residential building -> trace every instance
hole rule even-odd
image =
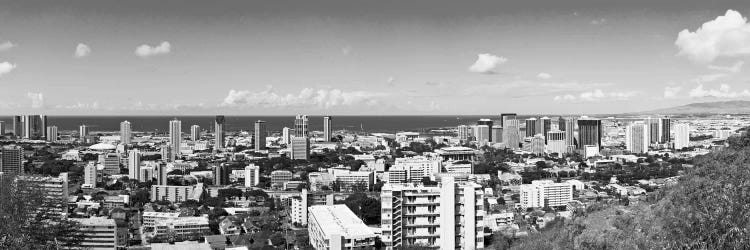
[[[291,129],[288,127],[284,127],[282,130],[282,144],[287,145],[288,145],[291,143],[292,133]]]
[[[626,149],[633,153],[644,153],[648,151],[651,138],[650,139],[649,133],[652,132],[650,128],[651,124],[646,123],[642,122],[635,122],[626,126]]]
[[[85,187],[92,188],[96,188],[98,173],[97,165],[92,161],[91,160],[84,168],[84,183]]]
[[[118,154],[116,153],[105,153],[99,155],[99,164],[100,164],[104,166],[102,173],[108,175],[116,175],[120,174],[120,158]]]
[[[225,129],[224,131],[225,117],[220,115],[215,117],[214,136],[214,148],[217,149],[223,149],[226,143],[225,142]]]
[[[503,131],[503,127],[499,125],[493,125],[491,129],[490,136],[492,139],[491,143],[502,143],[503,135],[502,137]]]
[[[258,185],[260,181],[260,167],[253,164],[250,165],[246,166],[244,170],[245,172],[245,187],[254,187]],[[286,180],[286,173],[283,174],[283,178],[281,173],[277,173],[277,177],[279,181],[287,181],[292,180],[290,176],[288,180]],[[272,179],[273,177],[273,172],[272,174]]]
[[[117,232],[117,226],[115,220],[102,217],[93,217],[91,218],[72,218],[71,220],[79,223],[79,232],[83,236],[79,246],[83,249],[102,250],[116,249],[118,245]]]
[[[254,148],[256,151],[265,150],[266,146],[266,138],[267,134],[266,127],[266,122],[261,120],[259,120],[255,122],[254,141]]]
[[[276,170],[272,172],[271,173],[271,181],[273,184],[277,184],[282,185],[286,182],[291,180],[293,176],[292,172],[291,172],[287,170]],[[247,180],[247,175],[246,178]]]
[[[690,129],[689,124],[684,123],[674,124],[674,149],[682,149],[689,146],[690,133],[689,132]]]
[[[469,141],[470,140],[472,136],[471,132],[471,127],[470,127],[466,125],[459,125],[457,128],[457,138],[463,142]]]
[[[374,182],[374,172],[370,171],[339,171],[334,174],[335,179],[337,184],[339,185],[339,189],[343,192],[364,191],[372,190],[371,189]]]
[[[551,120],[549,117],[543,117],[538,120],[537,126],[539,126],[539,128],[537,131],[537,133],[543,135],[541,136],[545,137],[545,144],[547,139],[546,137],[548,132],[552,129],[552,125]]]
[[[229,169],[229,165],[225,164],[221,164],[219,165],[213,166],[213,176],[214,178],[213,185],[218,186],[225,185],[229,185],[230,183],[229,177],[230,173]]]
[[[47,119],[46,115],[26,115],[22,117],[23,131],[23,138],[28,139],[37,140],[42,139],[46,139],[46,135]]]
[[[297,115],[295,119],[295,126],[294,130],[295,134],[295,137],[309,137],[309,133],[308,128],[309,123],[308,116],[306,115]]]
[[[138,149],[128,150],[128,168],[129,178],[134,180],[145,181],[140,179],[140,174],[141,156],[142,156],[139,150]]]
[[[58,141],[58,127],[56,126],[48,126],[46,129],[46,140],[53,143]]]
[[[182,217],[159,219],[155,221],[154,229],[155,227],[154,236],[166,236],[172,234],[178,237],[189,237],[202,236],[210,234],[209,221],[207,215],[205,216]]]
[[[337,249],[370,249],[374,248],[376,237],[377,237],[369,227],[345,205],[323,205],[311,206],[309,209],[308,230],[310,243],[314,249],[320,250]]]
[[[23,148],[19,146],[12,146],[3,146],[0,150],[1,157],[0,160],[0,171],[8,175],[18,175],[23,174],[24,170],[24,166],[23,165],[24,161],[23,154]]]
[[[89,127],[86,125],[80,125],[79,128],[79,140],[83,143],[87,142],[86,141],[86,138],[89,134]]]
[[[671,141],[671,119],[667,118],[662,118],[660,119],[659,120],[659,128],[660,126],[659,133],[659,142],[662,143],[666,143]]]
[[[541,155],[545,153],[545,136],[541,135],[542,134],[538,134],[531,138],[531,148],[530,152],[534,154]]]
[[[191,186],[181,186],[159,185],[152,185],[151,192],[151,201],[165,200],[170,202],[175,203],[183,202],[189,200],[194,200],[199,201],[203,192],[203,183],[198,183],[197,185]]]
[[[487,132],[486,137],[483,137],[486,139],[486,143],[492,142],[493,140],[492,136],[491,131],[490,131],[493,126],[493,121],[489,119],[480,119],[477,123],[479,126],[483,125],[487,127]],[[478,138],[477,141],[480,141]]]
[[[490,133],[490,127],[486,125],[476,125],[472,127],[472,129],[476,142],[480,145],[485,145],[489,144],[490,141],[491,143]]]
[[[199,125],[192,125],[190,131],[190,137],[192,141],[199,141],[201,137],[201,129]]]
[[[170,154],[169,161],[174,161],[180,154],[180,147],[182,138],[181,125],[181,121],[176,119],[169,121],[169,136]]]
[[[330,116],[324,116],[323,119],[323,131],[324,141],[329,142],[330,142],[332,137],[333,137],[332,128],[332,117]]]
[[[535,180],[530,184],[525,184],[520,186],[520,199],[521,207],[524,208],[553,207],[564,206],[573,199],[573,187],[571,183],[556,183],[550,180]]]
[[[503,127],[503,141],[507,148],[514,149],[518,149],[521,141],[520,138],[519,125],[519,121],[515,119],[505,119]]]
[[[329,192],[310,192],[306,189],[302,189],[299,196],[290,197],[291,203],[290,215],[292,223],[297,223],[303,226],[307,225],[308,221],[308,210],[310,206],[319,205],[334,205],[334,197],[333,193]]]
[[[120,137],[121,143],[127,145],[131,144],[132,140],[132,136],[131,123],[127,120],[120,123]]]
[[[158,220],[162,220],[175,218],[179,217],[180,213],[178,212],[143,212],[142,217],[143,224],[141,224],[145,227],[149,227],[153,228]]]
[[[299,159],[307,160],[309,156],[310,145],[309,140],[307,137],[294,137],[292,138],[291,139],[291,156],[290,158],[294,160]]]
[[[558,124],[560,130],[565,132],[565,135],[566,147],[570,148],[570,146],[575,146],[576,144],[576,138],[575,134],[577,125],[577,119],[573,117],[568,117],[566,118],[560,117]]]
[[[556,153],[561,156],[567,152],[566,132],[558,130],[552,130],[547,132],[546,141],[547,139],[546,151],[549,153]]]

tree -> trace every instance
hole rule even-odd
[[[136,191],[134,195],[132,195],[130,199],[131,203],[138,207],[142,206],[144,204],[149,202],[150,200],[150,193],[149,191],[145,189],[141,189],[141,190]]]
[[[227,199],[238,198],[243,196],[243,191],[239,189],[235,188],[229,188],[225,189],[219,189],[218,192],[218,196]]]
[[[351,195],[344,200],[344,204],[348,206],[358,217],[362,219],[365,224],[376,224],[380,223],[381,217],[380,219],[381,211],[380,213],[381,206],[380,201],[374,198],[369,198],[366,194],[361,192],[358,192]]]

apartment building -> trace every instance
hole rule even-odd
[[[520,185],[520,202],[522,208],[532,208],[549,206],[550,207],[565,206],[568,202],[572,201],[573,195],[573,187],[571,183],[556,183],[551,180],[536,180],[529,184]]]
[[[345,205],[319,205],[309,207],[308,231],[310,243],[314,249],[320,250],[337,249],[373,249],[377,237],[373,231]]]

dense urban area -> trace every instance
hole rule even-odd
[[[43,115],[14,116],[11,123],[0,122],[0,131],[4,131],[0,156],[0,249],[665,249],[745,249],[750,247],[750,194],[748,190],[750,139],[745,133],[750,117],[744,115],[620,117],[522,117],[508,113],[453,127],[381,133],[358,130],[335,130],[335,117],[326,116],[316,121],[303,114],[292,118],[295,127],[278,127],[263,121],[247,121],[247,128],[240,131],[225,131],[225,116],[216,116],[210,128],[180,122],[179,117],[164,123],[163,133],[131,130],[137,125],[123,120],[118,131],[95,131],[91,125],[81,125],[77,131],[61,131]],[[323,131],[309,131],[310,123],[322,123]]]

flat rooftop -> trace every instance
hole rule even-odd
[[[309,207],[310,216],[316,220],[320,226],[326,238],[330,238],[331,235],[336,234],[343,236],[345,238],[361,238],[376,237],[372,230],[345,205],[340,204],[338,205],[318,205]]]

